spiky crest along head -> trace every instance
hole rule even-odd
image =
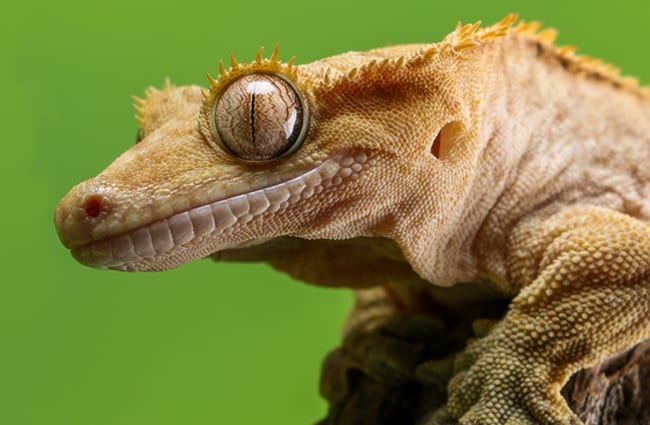
[[[269,59],[263,57],[263,47],[258,50],[255,60],[250,63],[239,63],[231,53],[230,59],[231,65],[228,71],[220,60],[219,65],[219,75],[217,80],[207,73],[210,89],[203,92],[204,99],[199,120],[200,131],[207,140],[212,141],[228,152],[242,160],[259,161],[274,159],[285,156],[295,151],[305,137],[308,125],[309,107],[304,88],[300,87],[297,71],[293,64],[294,58],[285,63],[278,60],[278,46],[277,43]]]
[[[319,79],[320,83],[313,89],[318,93],[323,93],[336,89],[339,85],[352,84],[363,81],[367,77],[377,73],[388,74],[399,72],[406,69],[442,60],[450,54],[455,59],[462,59],[464,51],[477,47],[491,39],[504,37],[511,33],[514,23],[518,18],[518,14],[509,14],[501,21],[494,25],[486,28],[481,28],[481,21],[463,25],[459,21],[454,31],[450,33],[440,42],[420,45],[415,49],[411,46],[396,46],[372,50],[354,58],[343,57],[356,52],[336,56],[339,63],[344,62],[347,66],[341,67],[336,65],[321,67]],[[540,24],[532,23],[535,29],[539,28]]]
[[[528,40],[536,44],[547,53],[562,63],[566,70],[580,78],[595,79],[646,99],[650,99],[650,87],[640,87],[638,78],[621,76],[621,70],[613,65],[586,55],[577,54],[575,46],[558,46],[555,42],[559,32],[553,28],[544,28],[542,23],[537,21],[527,22],[519,19],[518,14],[510,14],[492,26],[482,27],[480,21],[463,25],[459,22],[454,30],[440,42],[424,45],[416,51],[410,51],[383,57],[368,55],[367,60],[343,70],[322,69],[320,79],[323,83],[316,88],[317,92],[328,92],[342,84],[348,84],[362,81],[375,73],[394,73],[406,68],[416,67],[429,63],[440,62],[450,59],[462,61],[466,54],[483,45],[499,42],[510,37]],[[379,52],[387,49],[378,49],[367,53]]]
[[[166,78],[161,88],[150,86],[145,89],[145,97],[132,96],[133,104],[136,113],[134,117],[139,126],[137,139],[136,142],[138,142],[153,131],[168,119],[169,116],[178,111],[179,104],[175,101],[182,91],[178,91],[176,86],[172,84],[169,78]]]
[[[170,78],[166,78],[163,86],[160,90],[153,86],[150,86],[145,89],[145,97],[144,99],[134,95],[131,97],[134,103],[133,104],[136,113],[134,116],[140,127],[140,129],[142,132],[146,122],[146,118],[148,114],[147,103],[152,103],[151,99],[155,97],[162,91],[168,91],[174,88],[169,79]]]

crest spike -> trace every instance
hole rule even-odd
[[[547,44],[552,44],[555,40],[558,34],[557,30],[550,28],[544,30],[537,34],[537,38],[542,42],[549,43]]]
[[[261,63],[263,58],[263,52],[264,48],[262,45],[258,50],[256,55],[255,62],[257,63]]]
[[[135,113],[134,117],[140,126],[143,126],[145,121],[144,120],[142,117],[136,114]]]
[[[459,52],[480,45],[480,42],[479,42],[475,40],[468,39],[470,40],[464,40],[454,45],[453,48],[455,52]]]
[[[619,77],[621,73],[621,72],[620,68],[616,67],[615,65],[609,64],[605,64],[605,67],[607,71],[607,73],[615,77]]]
[[[139,115],[139,116],[143,116],[145,113],[145,108],[141,106],[135,105],[134,106],[134,107],[136,111]]]
[[[239,64],[236,59],[233,53],[231,51],[230,56],[230,60],[232,69],[236,69],[239,68]]]
[[[201,94],[204,101],[208,99],[210,96],[210,91],[206,89],[201,89]]]
[[[151,86],[150,86],[146,88],[145,91],[146,96],[151,96],[157,93],[158,91],[155,87]]]
[[[274,48],[270,57],[270,60],[273,62],[277,62],[278,55],[279,51],[279,43],[276,42]]]
[[[498,24],[504,26],[509,27],[515,23],[519,17],[518,13],[513,13],[508,15]]]
[[[221,79],[227,75],[227,72],[223,63],[220,59],[218,63],[219,67],[219,75]]]
[[[476,23],[472,24],[467,24],[461,28],[460,27],[459,38],[461,38],[462,39],[473,36],[476,31],[477,31],[481,24],[481,21],[477,21]]]
[[[213,88],[217,85],[217,81],[208,73],[206,71],[206,76],[208,80],[211,87]]]
[[[593,58],[587,55],[582,55],[584,56],[580,56],[575,59],[578,64],[578,65],[583,66],[587,65],[588,67],[589,63],[593,60]]]
[[[328,68],[325,69],[323,73],[323,79],[325,84],[328,85],[331,83],[330,70],[329,66]]]
[[[628,76],[628,77],[621,78],[621,83],[625,86],[632,88],[638,87],[640,80],[636,77],[632,77]]]
[[[534,34],[542,27],[542,23],[538,21],[534,21],[530,22],[527,23],[522,21],[515,29],[516,32],[524,34]]]
[[[437,47],[434,46],[429,48],[424,52],[424,57],[426,60],[430,60],[431,59],[435,56],[437,55],[438,51]]]
[[[355,78],[359,75],[359,71],[360,72],[358,67],[354,67],[356,68],[352,68],[345,76],[348,80],[351,80]]]
[[[288,69],[291,70],[293,68],[295,60],[295,56],[292,56],[289,60],[287,64]]]
[[[134,102],[138,105],[140,106],[144,106],[146,102],[145,100],[138,97],[134,95],[134,96],[131,97]]]
[[[475,22],[471,27],[468,34],[471,35],[473,35],[480,27],[482,23],[482,21],[478,20],[480,21]]]
[[[565,57],[569,57],[574,55],[577,49],[577,47],[569,45],[561,47],[560,47],[557,52],[560,56]]]

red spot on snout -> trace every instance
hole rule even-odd
[[[94,195],[87,198],[84,208],[84,211],[88,218],[97,218],[106,208],[105,201],[100,195]]]

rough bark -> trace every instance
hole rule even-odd
[[[650,425],[650,339],[626,352],[610,358],[591,368],[575,374],[562,391],[570,406],[587,425]]]
[[[445,371],[444,360],[440,362],[442,371],[435,380],[423,375],[414,364],[427,358],[442,346],[447,350],[456,350],[457,344],[442,342],[427,346],[419,342],[412,336],[408,338],[397,336],[402,345],[395,345],[388,356],[398,357],[400,362],[412,364],[413,373],[375,373],[355,355],[355,344],[360,344],[359,339],[347,338],[342,347],[330,353],[324,364],[321,391],[330,404],[329,413],[318,425],[421,425],[423,417],[444,404],[446,396],[446,382],[451,374]],[[650,339],[625,352],[612,357],[591,368],[576,373],[565,386],[562,392],[569,405],[587,425],[650,425]]]

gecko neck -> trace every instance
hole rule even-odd
[[[520,42],[501,51],[501,63],[505,65],[501,83],[494,86],[505,88],[506,92],[494,91],[486,103],[482,125],[489,134],[482,156],[482,170],[474,186],[476,200],[490,193],[490,202],[474,202],[475,215],[483,216],[470,248],[481,261],[476,263],[477,271],[503,283],[505,287],[516,290],[522,283],[510,282],[514,278],[508,272],[508,239],[518,224],[528,220],[545,218],[568,206],[579,204],[602,206],[625,213],[650,223],[650,204],[647,200],[650,192],[650,174],[636,165],[639,157],[650,157],[650,101],[637,93],[624,90],[611,82],[596,78],[586,78],[568,71],[557,57],[534,44]],[[527,55],[537,55],[538,61],[522,60]],[[512,54],[518,48],[521,54]],[[525,92],[528,96],[516,96]]]

